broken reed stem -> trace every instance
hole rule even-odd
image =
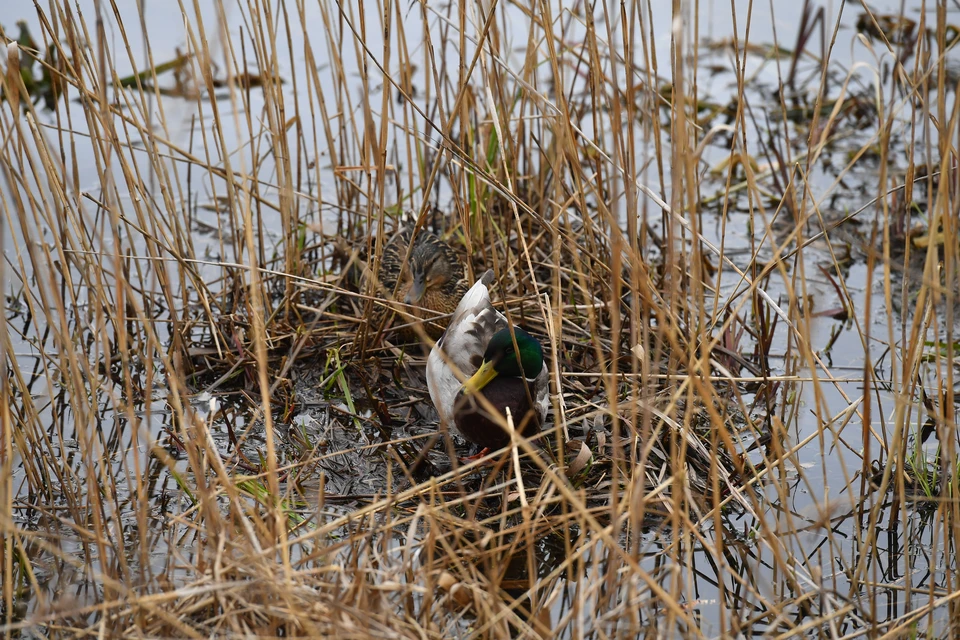
[[[225,628],[241,633],[451,636],[472,630],[492,636],[635,635],[653,625],[685,636],[877,629],[916,621],[913,612],[884,612],[876,602],[894,588],[933,617],[957,595],[957,578],[946,557],[930,560],[945,583],[913,581],[919,556],[952,545],[957,512],[953,356],[956,103],[947,99],[948,15],[923,16],[882,94],[836,60],[840,21],[806,7],[786,80],[781,77],[779,33],[767,49],[754,15],[730,8],[736,36],[725,46],[701,39],[697,6],[682,6],[665,21],[654,3],[580,4],[341,2],[249,4],[204,17],[183,6],[185,50],[173,53],[128,35],[144,15],[114,14],[116,38],[66,4],[41,11],[36,44],[6,49],[62,76],[69,89],[53,115],[38,110],[21,74],[5,73],[0,108],[0,234],[5,251],[0,383],[4,634],[37,625],[200,637]],[[376,273],[384,244],[406,209],[463,253],[469,274],[495,269],[503,312],[544,339],[550,369],[553,428],[540,445],[516,438],[509,457],[478,481],[479,464],[443,466],[444,453],[420,448],[434,436],[418,347],[401,349],[367,320],[383,301],[352,279],[348,258]],[[830,360],[837,338],[824,339],[824,297],[835,296],[847,319],[832,326],[866,354],[852,373]],[[727,64],[734,107],[720,108],[702,84],[705,64]],[[877,197],[837,216],[827,196],[858,179]],[[899,585],[877,560],[884,529],[902,532]],[[930,226],[925,253],[906,235],[911,210],[924,205]],[[883,289],[857,279],[850,255],[858,246]],[[776,110],[751,64],[758,61],[777,77]],[[928,419],[940,443],[934,461],[917,441]],[[657,58],[663,24],[672,29],[670,59]],[[875,208],[876,235],[849,231]],[[865,9],[860,32],[889,23]],[[585,447],[592,456],[575,470],[567,452]],[[809,98],[785,92],[808,77]],[[797,101],[810,109],[806,119],[790,116]],[[61,607],[64,585],[80,596]]]

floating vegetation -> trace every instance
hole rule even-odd
[[[542,2],[344,3],[179,7],[143,2],[83,13],[74,4],[14,2],[0,77],[0,231],[4,312],[0,326],[0,629],[5,636],[498,638],[717,637],[951,637],[956,586],[958,293],[957,106],[951,62],[957,11],[909,3],[901,15],[790,3],[710,8],[729,13],[729,30],[696,4]],[[465,370],[489,362],[469,396],[499,429],[468,443],[439,418],[428,389],[426,360],[465,290],[487,272],[492,304],[513,331],[466,354]],[[536,352],[549,408],[538,429],[522,429],[526,368],[504,363]],[[494,404],[482,393],[509,384],[512,397]]]

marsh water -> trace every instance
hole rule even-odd
[[[854,606],[837,635],[853,635],[875,623],[894,620],[929,601],[929,593],[952,590],[945,580],[954,562],[923,504],[909,505],[899,526],[884,529],[885,555],[861,560],[857,543],[866,525],[858,500],[864,443],[860,420],[833,420],[856,410],[862,417],[865,361],[891,386],[871,390],[872,422],[878,433],[895,412],[894,374],[903,365],[887,341],[913,322],[912,287],[920,285],[922,262],[893,278],[908,285],[887,310],[879,272],[868,269],[872,225],[878,218],[878,161],[867,159],[844,171],[852,152],[871,145],[878,130],[851,117],[842,120],[842,137],[824,150],[805,181],[820,211],[806,224],[805,238],[828,232],[798,254],[791,268],[804,274],[799,282],[774,275],[762,285],[771,301],[786,301],[791,287],[799,286],[810,306],[809,333],[823,365],[819,370],[785,371],[792,346],[790,321],[779,322],[772,352],[774,374],[794,374],[809,380],[800,384],[790,444],[810,442],[795,452],[796,469],[783,469],[793,489],[786,502],[772,489],[760,513],[725,512],[723,530],[704,522],[703,536],[726,536],[738,554],[718,559],[694,542],[688,559],[699,580],[685,596],[705,635],[716,636],[732,615],[748,620],[767,598],[775,602],[780,591],[800,588],[815,594],[820,608]],[[673,34],[699,38],[698,99],[723,107],[735,99],[738,89],[734,65],[742,64],[752,105],[768,105],[768,112],[752,114],[758,128],[747,131],[747,148],[763,137],[785,133],[769,125],[781,108],[773,93],[789,72],[790,56],[777,54],[776,47],[793,48],[805,8],[802,2],[763,4],[747,14],[749,3],[700,2],[699,24],[675,25],[668,9],[652,2],[644,27],[652,33],[663,78],[669,67]],[[303,55],[304,43],[296,31],[282,37],[276,66],[287,99],[306,115],[319,108],[304,89],[317,78],[323,91],[346,96],[353,108],[372,94],[379,98],[383,81],[376,63],[384,54],[376,2],[345,8],[352,25],[363,11],[368,25],[360,47],[341,47],[345,74],[339,76],[323,52],[347,34],[326,34],[320,4],[306,4],[303,13],[316,54],[314,75]],[[164,385],[157,379],[133,414],[143,423],[130,426],[129,414],[108,410],[96,420],[104,453],[111,460],[118,490],[112,513],[134,531],[139,525],[130,506],[129,457],[139,457],[159,521],[181,509],[182,492],[165,467],[150,453],[149,440],[164,442],[173,429]],[[744,191],[724,202],[703,207],[702,233],[732,264],[720,263],[718,300],[730,300],[749,284],[733,269],[795,247],[787,237],[796,227],[776,203],[767,203],[768,220],[759,220]],[[119,17],[86,0],[76,4],[86,18],[101,11],[118,78],[149,68],[146,44],[155,65],[191,48],[180,11],[163,2],[118,2]],[[828,41],[839,10],[843,11],[827,70],[833,99],[845,88],[849,94],[888,93],[892,57],[875,42],[857,35],[862,8],[856,3],[811,3],[823,9]],[[31,284],[14,279],[7,270],[7,316],[21,371],[34,371],[32,401],[64,437],[52,449],[68,460],[77,453],[74,415],[45,375],[43,318],[31,317],[15,293]],[[216,177],[190,181],[186,162],[169,164],[193,190],[185,195],[195,206],[191,236],[194,254],[210,260],[197,271],[212,280],[223,275],[217,262],[240,262],[234,246],[225,239],[223,215],[211,204],[224,193]],[[326,443],[332,452],[356,448],[358,437],[335,418],[347,407],[336,391],[315,389],[320,372],[300,371],[301,410],[277,426]],[[387,475],[381,458],[360,452],[325,459],[326,491],[343,499],[324,503],[330,513],[345,513],[384,489]],[[200,157],[222,155],[215,142],[199,134],[211,117],[204,101],[166,94],[154,107],[163,139]],[[66,595],[78,608],[97,601],[98,579],[38,546],[32,550],[45,603]],[[335,206],[337,189],[328,156],[301,159],[314,198],[300,198],[301,219],[326,233],[336,233],[342,212]],[[223,409],[212,426],[214,440],[226,451],[239,431],[252,452],[263,446],[262,421],[227,394],[206,394],[199,387],[194,401],[202,409],[214,400]],[[15,525],[25,530],[46,532],[64,553],[80,556],[94,552],[70,527],[61,527],[49,510],[31,510],[22,471],[14,467]],[[222,26],[221,36],[208,42],[212,59],[220,60],[226,41],[239,42],[245,34],[246,8],[198,2],[202,14],[187,19]],[[784,543],[802,583],[798,586],[778,575],[751,533],[792,519],[796,534]],[[450,4],[408,2],[398,9],[407,42],[424,48],[423,13],[438,32],[451,27]],[[713,172],[729,155],[729,133],[720,126],[703,153],[701,195],[706,200],[725,192],[725,171]],[[138,570],[176,576],[169,564],[190,563],[190,544],[155,539],[163,529],[147,522],[151,565]],[[502,63],[522,66],[530,23],[524,10],[506,2],[499,8],[504,38],[514,46],[516,54]],[[64,152],[75,159],[73,182],[94,197],[85,205],[96,224],[104,224],[93,205],[102,182],[97,168],[80,145]],[[799,64],[793,104],[810,109],[817,99],[802,87],[819,88],[824,66],[808,58]],[[555,8],[565,43],[583,40],[583,3],[559,2]],[[641,565],[655,574],[657,551],[671,538],[671,531],[652,523],[639,543]],[[848,576],[861,561],[869,566],[860,570],[891,586],[869,603],[850,591]],[[32,1],[7,0],[1,21],[9,34],[20,18],[37,34],[42,28]],[[894,148],[905,154],[916,120],[906,100],[896,100]],[[258,148],[231,113],[235,139],[230,141],[232,161],[250,166]],[[417,131],[417,143],[436,150],[436,133],[424,122],[396,124],[390,134],[397,139]],[[266,210],[259,220],[267,255],[283,245],[279,222]],[[266,199],[278,197],[271,157],[256,156]],[[3,253],[16,265],[25,240],[8,221]],[[918,625],[938,637],[945,632],[946,613],[936,610]],[[843,281],[848,301],[842,300],[834,274],[819,267],[835,264],[837,252],[845,253]],[[545,540],[537,556],[546,575],[562,552]],[[571,583],[551,607],[559,620],[581,586]],[[86,122],[81,104],[67,99],[58,108],[72,111],[72,126],[82,134]],[[441,210],[451,202],[451,186],[440,179],[433,196]],[[394,144],[389,159],[401,180],[407,180],[400,145]],[[899,15],[900,1],[869,3],[877,15]],[[363,164],[362,149],[337,149],[342,164]],[[636,140],[641,158],[654,157],[654,141],[649,133]],[[904,2],[903,14],[918,22],[924,2]],[[30,619],[39,599],[22,601],[16,618]],[[639,208],[646,215],[659,211],[657,203],[641,193]],[[573,96],[589,79],[572,73],[568,90]],[[806,143],[803,117],[786,133]],[[412,86],[424,85],[425,64],[412,70]],[[660,180],[651,166],[639,175],[652,187]],[[437,56],[460,59],[450,39]],[[623,218],[628,209],[622,198],[607,204]],[[432,113],[428,96],[416,95],[423,113]],[[892,501],[881,510],[880,524],[890,521]],[[163,323],[156,324],[160,340],[172,338]],[[733,35],[753,46],[734,51]],[[134,163],[143,151],[133,144],[127,152]],[[85,461],[76,456],[75,473],[82,478]],[[98,390],[106,397],[123,391],[117,386]],[[750,633],[778,633],[778,629],[757,626]],[[51,112],[41,112],[48,127],[57,124]],[[119,34],[118,18],[130,45],[128,53]],[[83,319],[83,292],[74,300]],[[160,85],[173,89],[173,80],[161,75]],[[829,313],[848,304],[853,314]],[[786,611],[784,617],[802,619],[801,611]],[[943,63],[950,66],[957,55],[946,52]],[[664,129],[659,129],[663,146],[671,143]],[[595,6],[596,20],[603,21],[603,7]],[[473,52],[470,33],[463,42]],[[833,225],[858,210],[845,224]],[[869,293],[873,312],[865,312]],[[863,334],[877,337],[864,345]]]

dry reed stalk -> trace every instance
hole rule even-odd
[[[735,32],[726,51],[732,108],[711,107],[703,70],[718,44],[701,40],[699,5],[673,3],[670,59],[656,57],[663,8],[651,2],[321,2],[216,5],[212,20],[182,3],[186,46],[176,54],[172,87],[156,43],[128,35],[137,16],[99,10],[94,21],[64,3],[39,12],[41,44],[8,48],[7,72],[24,56],[62,76],[69,90],[52,115],[37,111],[22,75],[4,73],[0,109],[0,232],[5,310],[0,332],[0,514],[4,636],[39,627],[50,634],[177,635],[584,637],[905,634],[952,623],[959,586],[950,555],[959,515],[953,357],[957,251],[955,141],[959,114],[945,60],[952,32],[945,5],[914,25],[912,42],[866,9],[858,42],[896,54],[895,72],[872,88],[835,60],[841,21],[805,4],[797,33],[776,33],[758,70],[757,9],[729,8]],[[350,260],[377,274],[384,245],[404,209],[464,251],[471,275],[493,268],[505,314],[541,337],[550,365],[553,425],[540,444],[521,440],[490,469],[458,463],[452,442],[436,446],[418,348],[402,348],[366,320],[384,300],[351,277]],[[838,216],[827,196],[859,180],[871,193]],[[830,358],[842,332],[865,354],[850,372]],[[929,211],[925,246],[906,235],[910,204]],[[847,246],[861,252],[866,276],[851,275]],[[823,314],[846,318],[824,346]],[[785,75],[779,39],[797,41]],[[937,458],[925,456],[921,433],[937,437]],[[936,579],[914,579],[923,552]],[[775,94],[755,82],[764,70],[777,79]],[[885,611],[880,603],[902,593],[909,605]],[[797,101],[810,109],[806,119],[790,119]],[[786,91],[807,81],[812,99]],[[840,308],[823,310],[824,290]],[[849,231],[861,219],[871,232]]]

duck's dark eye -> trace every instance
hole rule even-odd
[[[447,262],[443,258],[439,257],[433,261],[429,268],[429,274],[431,278],[440,279],[445,279],[449,277],[450,268]]]

